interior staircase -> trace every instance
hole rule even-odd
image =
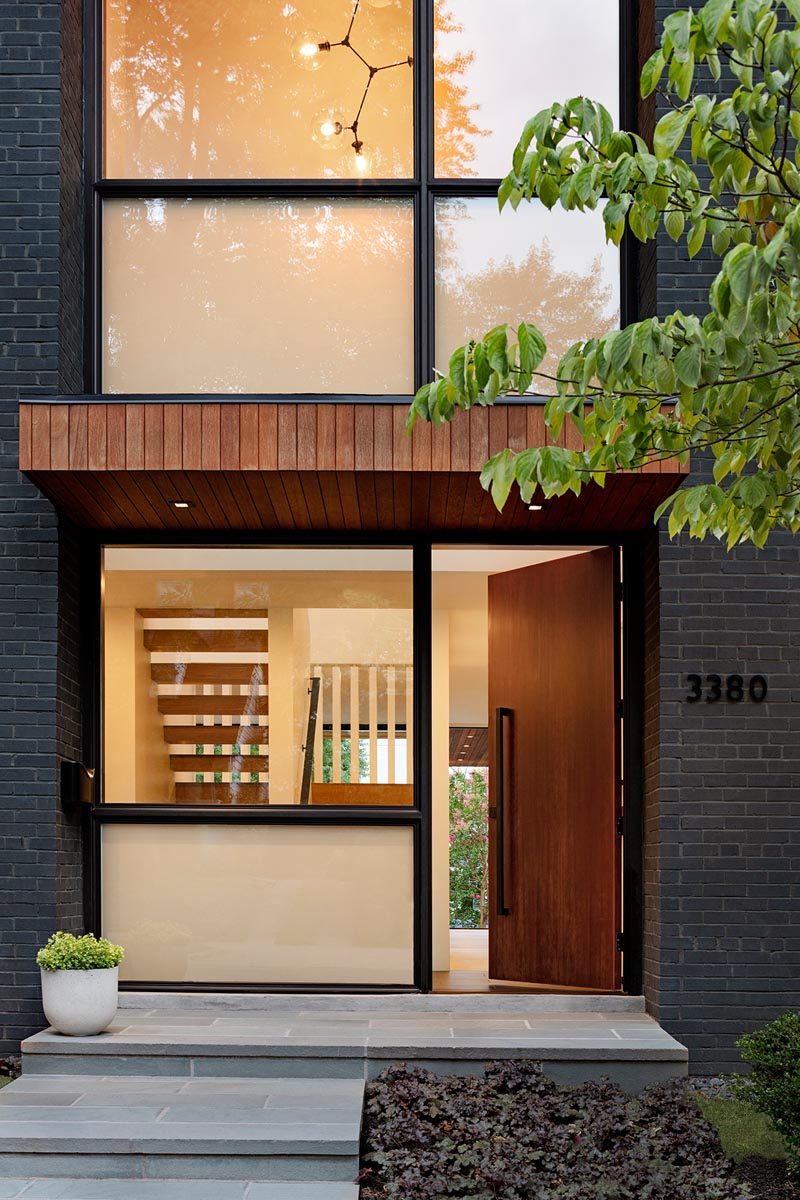
[[[174,801],[179,804],[264,804],[269,802],[269,623],[268,610],[179,608],[138,609],[158,706],[174,785]]]

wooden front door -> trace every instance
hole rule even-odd
[[[619,610],[616,600],[615,550],[604,548],[489,577],[489,599],[490,829],[489,974],[490,978],[606,990],[620,987],[619,955],[616,944],[619,921],[619,897],[617,657]]]

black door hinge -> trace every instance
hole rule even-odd
[[[624,932],[618,932],[616,936],[616,948],[618,952],[624,952]]]
[[[616,830],[617,836],[622,837],[624,832],[624,816],[621,812],[616,819]]]
[[[624,699],[620,697],[617,701],[616,710],[617,717],[621,719],[624,715]]]

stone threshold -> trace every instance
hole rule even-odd
[[[644,996],[598,993],[481,993],[470,994],[392,993],[351,994],[341,993],[271,993],[155,991],[126,991],[120,991],[119,1010],[177,1011],[184,1012],[212,1009],[255,1012],[342,1012],[405,1013],[442,1012],[452,1013],[521,1012],[529,1013],[568,1012],[601,1013],[645,1013]]]

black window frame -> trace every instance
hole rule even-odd
[[[435,201],[440,198],[495,198],[501,179],[480,177],[450,178],[435,176],[434,37],[435,0],[412,0],[414,53],[413,94],[414,177],[410,179],[144,179],[108,179],[103,176],[104,148],[104,67],[103,40],[105,0],[85,0],[84,47],[86,88],[84,112],[85,191],[84,393],[120,401],[124,396],[102,391],[103,326],[102,321],[102,212],[105,199],[181,199],[198,198],[299,199],[390,198],[411,200],[414,220],[413,287],[414,331],[413,364],[414,390],[432,379],[435,360]],[[621,126],[631,128],[636,126],[638,65],[638,12],[636,0],[619,0],[619,109]],[[152,393],[140,399],[225,401],[301,402],[394,403],[409,401],[411,395],[266,393],[250,394],[226,393]],[[626,236],[621,247],[620,266],[621,324],[634,320],[636,290],[635,259]]]

